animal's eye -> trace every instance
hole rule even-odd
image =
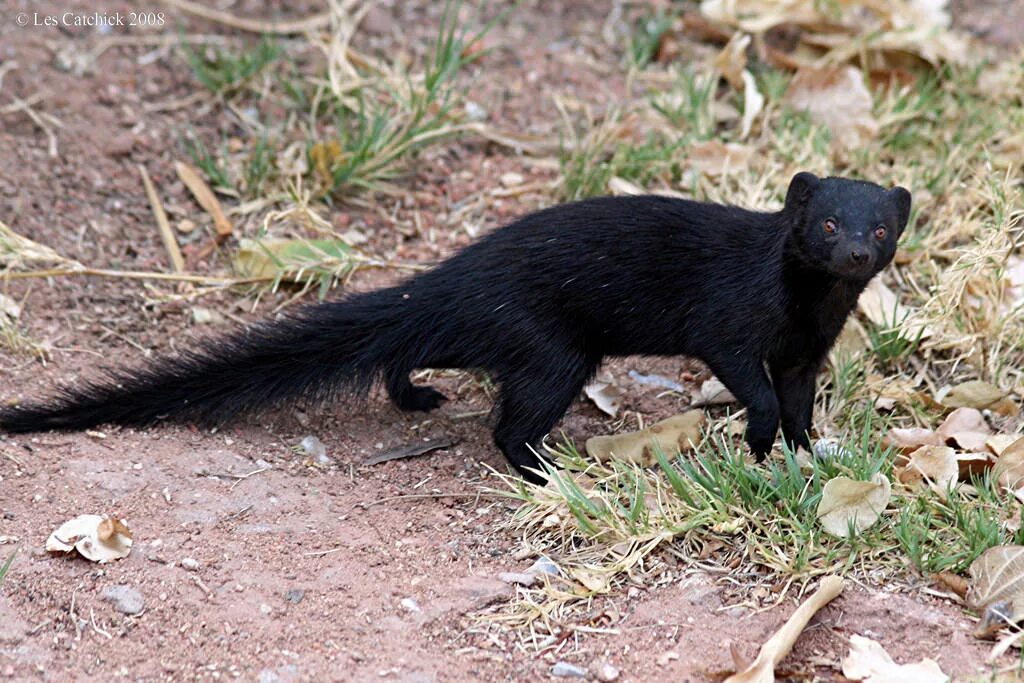
[[[874,235],[877,239],[881,240],[885,238],[887,233],[887,229],[884,225],[880,225],[874,229]]]
[[[830,218],[825,220],[823,225],[823,229],[826,233],[833,234],[838,230],[835,220]]]

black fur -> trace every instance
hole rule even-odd
[[[393,401],[405,410],[432,410],[446,398],[434,389],[410,384],[409,372],[422,367],[485,368],[500,384],[499,415],[493,438],[511,462],[527,479],[538,480],[534,447],[552,429],[606,356],[684,354],[702,359],[748,410],[747,442],[759,458],[770,451],[780,424],[789,443],[808,447],[816,374],[866,283],[891,260],[910,213],[910,194],[903,188],[887,190],[871,183],[800,173],[792,179],[783,211],[771,213],[655,196],[594,199],[542,210],[496,231],[436,267],[397,286],[307,308],[281,320],[259,324],[176,357],[163,358],[142,369],[115,371],[107,381],[63,389],[55,400],[0,410],[0,428],[10,432],[84,428],[103,423],[150,424],[165,418],[217,425],[243,411],[257,410],[285,398],[328,399],[345,389],[363,391],[381,379]]]

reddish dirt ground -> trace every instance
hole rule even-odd
[[[526,567],[516,535],[495,529],[515,508],[484,493],[505,464],[489,439],[489,399],[479,383],[454,372],[435,379],[452,400],[429,417],[401,414],[376,395],[364,406],[330,406],[308,411],[285,409],[211,433],[180,427],[0,438],[0,559],[17,549],[16,559],[0,590],[0,678],[31,680],[189,679],[462,681],[544,679],[559,658],[593,670],[608,662],[621,671],[620,680],[710,680],[730,669],[729,641],[749,657],[793,609],[793,601],[763,612],[726,604],[727,577],[678,568],[656,587],[607,597],[619,617],[616,634],[581,634],[563,652],[535,655],[516,646],[516,640],[480,636],[469,614],[513,594],[497,574]],[[146,165],[174,219],[202,216],[173,172],[183,132],[229,130],[221,111],[177,106],[199,87],[180,58],[154,44],[108,48],[79,76],[65,66],[100,43],[96,31],[16,26],[16,14],[129,10],[129,5],[6,1],[0,5],[0,66],[13,64],[0,87],[0,111],[20,98],[59,120],[56,156],[50,156],[47,136],[26,114],[12,110],[0,115],[0,221],[72,258],[95,266],[163,271],[168,266],[135,165]],[[48,364],[0,351],[3,401],[37,395],[57,383],[73,383],[104,362],[143,362],[143,353],[170,351],[236,324],[194,325],[188,306],[145,302],[146,291],[134,281],[66,278],[4,286],[8,295],[25,302],[24,325],[31,336],[53,346]],[[599,2],[526,2],[490,39],[500,47],[486,57],[473,96],[503,128],[556,136],[558,114],[542,92],[547,82],[597,103],[625,93],[622,71],[602,68],[593,47],[607,14]],[[990,646],[970,639],[971,624],[956,605],[921,592],[889,592],[852,587],[817,617],[782,668],[795,680],[834,679],[850,633],[875,637],[901,662],[933,657],[946,672],[969,676],[982,670]],[[509,171],[548,181],[552,172],[485,142],[468,140],[429,151],[405,182],[426,200],[414,205],[389,200],[384,213],[407,225],[417,210],[429,221],[423,231],[404,236],[376,212],[344,206],[337,213],[366,232],[378,254],[429,263],[471,238],[446,218]],[[83,512],[109,513],[129,520],[137,541],[128,559],[103,566],[44,553],[43,542],[57,523]],[[430,3],[385,3],[365,28],[368,48],[398,36],[407,25],[429,36],[439,16]],[[686,402],[634,384],[625,407],[652,421],[678,412]],[[382,450],[441,436],[457,445],[412,459],[367,467],[361,461]],[[504,200],[466,218],[474,230],[486,230],[539,204],[539,195]],[[594,406],[578,401],[560,428],[574,438],[611,429]],[[631,369],[674,377],[700,369],[684,361],[637,359],[618,360],[610,369],[621,377]],[[120,614],[101,594],[115,585],[128,585],[142,594],[145,609],[137,615]],[[323,440],[332,463],[315,464],[288,448],[310,433]],[[171,19],[162,32],[231,33],[159,6]],[[202,300],[202,305],[244,320],[254,317],[226,293]],[[239,16],[279,16],[284,3],[239,2],[230,7]],[[363,271],[353,279],[355,290],[380,286],[400,273]],[[114,34],[152,38],[161,31],[115,30]],[[216,273],[224,263],[195,263],[195,271]],[[393,500],[406,494],[440,494],[415,500]],[[260,306],[263,314],[284,296]]]

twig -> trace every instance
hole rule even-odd
[[[384,498],[373,501],[356,503],[350,508],[349,512],[357,508],[367,509],[375,506],[392,502],[406,500],[429,499],[452,498],[488,498],[499,499],[503,497],[496,494],[476,493],[431,493],[429,494],[404,494]]]
[[[231,223],[226,217],[219,202],[209,187],[192,167],[180,161],[175,161],[174,165],[178,176],[191,192],[196,201],[212,218],[217,234],[217,244],[221,243],[233,233],[233,227]]]
[[[184,272],[184,260],[160,199],[144,166],[139,163],[138,168],[142,178],[149,201],[174,272],[179,273]]]
[[[96,632],[105,637],[109,640],[114,637],[108,632],[100,628],[96,622],[95,617],[94,611],[92,607],[90,607],[90,621],[93,628]]]
[[[441,439],[434,439],[418,443],[408,444],[394,448],[370,457],[364,461],[363,465],[375,465],[394,460],[407,458],[422,455],[432,451],[451,447],[457,443],[453,440],[446,437]]]

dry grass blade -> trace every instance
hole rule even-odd
[[[168,220],[161,201],[144,166],[140,164],[138,168],[144,184],[146,193],[148,198],[174,273],[180,273],[184,271],[184,260],[173,231]]]
[[[206,183],[192,167],[180,161],[175,161],[175,169],[179,177],[192,193],[197,202],[212,218],[218,237],[218,241],[222,241],[233,233],[233,227],[230,221],[225,215],[219,201]]]

